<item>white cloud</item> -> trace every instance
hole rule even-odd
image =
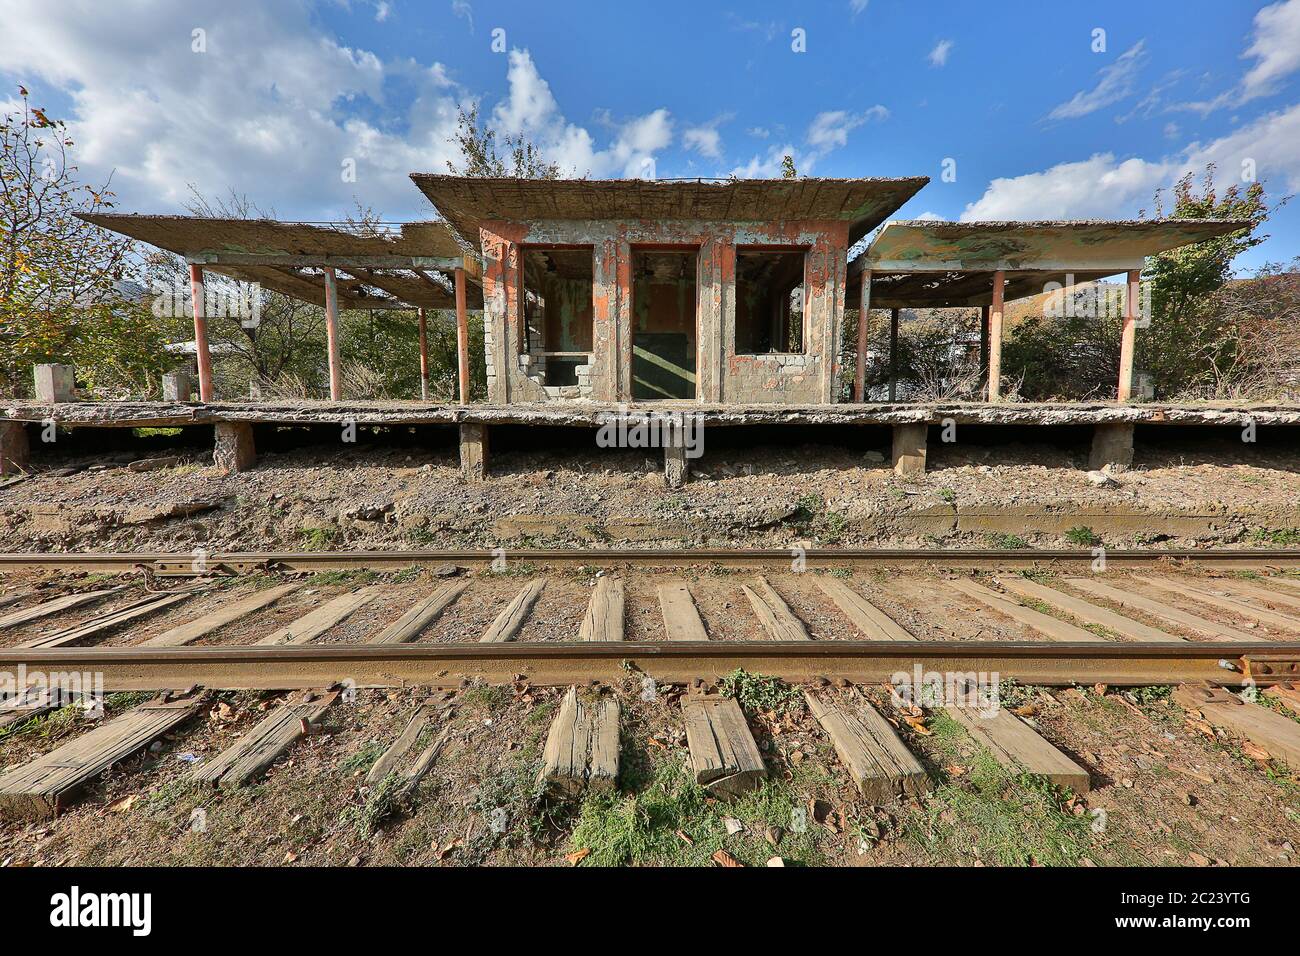
[[[791,144],[771,147],[764,156],[755,156],[745,165],[734,168],[730,174],[738,179],[752,179],[779,178],[782,173],[782,161],[785,155],[791,156],[800,175],[807,175],[811,173],[815,164],[816,156],[802,153]]]
[[[385,0],[380,0],[376,3],[375,18],[376,22],[385,22],[389,17],[391,13],[391,5]]]
[[[656,154],[672,143],[672,119],[668,111],[662,108],[615,126],[618,132],[614,142],[605,150],[598,150],[591,133],[565,119],[546,81],[541,76],[528,50],[510,50],[507,80],[509,93],[493,110],[493,127],[508,136],[524,135],[537,146],[545,157],[557,163],[566,174],[587,175],[597,178],[620,176],[647,178],[655,176]]]
[[[1140,40],[1112,63],[1098,71],[1099,81],[1093,89],[1078,92],[1069,100],[1055,107],[1048,115],[1048,119],[1066,119],[1082,117],[1130,96],[1134,89],[1134,82],[1146,58],[1145,49],[1145,40]]]
[[[695,151],[708,158],[721,158],[722,154],[720,134],[716,128],[705,126],[691,127],[684,130],[682,140],[684,148]]]
[[[763,154],[757,154],[747,163],[732,170],[730,174],[742,178],[769,178],[781,175],[782,158],[786,155],[791,156],[800,175],[811,175],[818,161],[835,149],[847,146],[849,132],[872,120],[886,120],[891,113],[884,105],[876,104],[859,113],[843,110],[823,111],[815,116],[808,129],[805,139],[808,148],[799,150],[790,143],[771,147]],[[764,139],[768,134],[768,130],[760,130]],[[757,135],[758,131],[750,129],[751,135]]]
[[[863,12],[868,6],[870,0],[850,0],[849,6],[853,15],[855,16]]]
[[[931,211],[926,211],[914,217],[915,220],[920,221],[944,221],[943,217]]]
[[[451,9],[454,16],[465,19],[468,23],[470,32],[474,33],[474,28],[473,13],[471,5],[467,0],[452,0]]]
[[[751,127],[746,130],[747,135],[757,138],[766,139],[770,137],[770,130],[764,127]]]
[[[1251,124],[1207,144],[1191,143],[1176,155],[1153,160],[1134,158],[1120,160],[1112,153],[1097,153],[1085,160],[1058,164],[1044,171],[993,180],[979,199],[967,205],[960,218],[964,221],[1031,219],[1130,217],[1146,206],[1157,189],[1168,186],[1186,172],[1201,173],[1209,163],[1216,165],[1219,186],[1241,181],[1244,165],[1250,160],[1259,178],[1268,181],[1273,192],[1300,190],[1300,103],[1259,118]]]
[[[927,56],[929,63],[934,67],[942,67],[946,65],[951,51],[956,43],[950,39],[942,39],[934,46]]]
[[[818,150],[823,151],[847,145],[848,133],[872,119],[883,120],[890,116],[888,109],[882,105],[877,104],[858,114],[854,114],[843,110],[827,111],[818,114],[810,125],[807,135],[808,144]]]
[[[1259,10],[1254,19],[1251,42],[1242,56],[1256,61],[1235,87],[1209,100],[1179,104],[1176,108],[1200,113],[1206,115],[1225,106],[1235,106],[1276,92],[1285,78],[1300,69],[1300,0],[1284,0]]]

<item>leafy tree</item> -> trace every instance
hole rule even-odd
[[[513,138],[506,136],[501,139],[507,155],[503,157],[497,153],[495,132],[480,122],[477,103],[468,109],[458,107],[458,126],[451,139],[460,149],[463,158],[459,166],[448,160],[448,170],[455,175],[486,177],[505,177],[552,180],[562,178],[562,172],[559,166],[542,158],[539,150],[521,134]]]
[[[27,394],[31,387],[31,365],[43,362],[70,362],[78,368],[84,385],[92,390],[137,393],[148,390],[165,363],[162,331],[129,290],[138,288],[132,242],[82,221],[76,214],[103,212],[115,205],[108,181],[95,187],[82,181],[70,153],[73,143],[62,120],[51,119],[43,109],[31,106],[27,89],[19,87],[20,107],[0,117],[0,394]]]

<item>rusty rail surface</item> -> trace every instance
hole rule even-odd
[[[390,551],[283,552],[141,553],[0,553],[0,570],[57,570],[120,571],[142,566],[161,575],[235,574],[269,570],[290,571],[352,569],[395,570],[417,565],[453,564],[470,568],[488,568],[498,556],[490,550],[398,550]],[[1091,550],[909,549],[813,549],[804,552],[807,568],[927,566],[937,568],[1056,566],[1084,567],[1096,560]],[[633,566],[673,568],[707,565],[734,567],[789,566],[792,551],[781,549],[572,549],[504,550],[506,561],[544,566]],[[1255,549],[1119,550],[1105,550],[1107,566],[1132,567],[1166,562],[1191,564],[1201,568],[1300,567],[1300,549]]]
[[[897,673],[977,674],[1048,686],[1101,683],[1130,686],[1204,681],[1239,687],[1250,673],[1260,686],[1297,676],[1300,666],[1300,642],[1205,643],[924,641],[914,642],[831,641],[809,642],[571,642],[374,645],[333,644],[285,647],[252,646],[0,648],[0,674],[26,673],[28,682],[72,674],[99,676],[105,691],[179,689],[196,685],[218,690],[278,690],[341,684],[354,687],[459,686],[465,679],[555,685],[652,677],[660,682],[685,683],[697,678],[713,679],[739,668],[792,681],[842,678],[857,683],[888,682]]]

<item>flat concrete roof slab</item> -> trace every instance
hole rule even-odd
[[[779,179],[711,181],[587,180],[536,180],[413,173],[410,177],[466,242],[479,243],[479,227],[483,221],[588,220],[693,220],[727,222],[759,222],[813,220],[849,220],[850,243],[858,241],[929,182],[929,177],[840,179]]]

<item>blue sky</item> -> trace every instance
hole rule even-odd
[[[211,10],[157,0],[0,0],[1,104],[24,82],[36,103],[69,120],[84,171],[97,178],[111,173],[123,208],[147,212],[179,210],[190,184],[210,196],[234,188],[281,217],[332,219],[346,212],[356,198],[392,219],[428,216],[430,208],[404,177],[411,170],[444,171],[457,104],[479,103],[482,114],[502,133],[524,132],[566,169],[595,176],[771,176],[789,151],[803,173],[822,176],[929,175],[933,182],[898,215],[957,219],[1126,217],[1150,207],[1153,190],[1215,160],[1224,186],[1252,168],[1275,200],[1300,188],[1300,2],[962,2],[958,0],[847,0],[826,4],[746,3],[731,7],[663,0],[650,4],[378,0],[230,0]],[[1238,265],[1247,268],[1300,255],[1300,208],[1291,203],[1267,226],[1273,238]]]

